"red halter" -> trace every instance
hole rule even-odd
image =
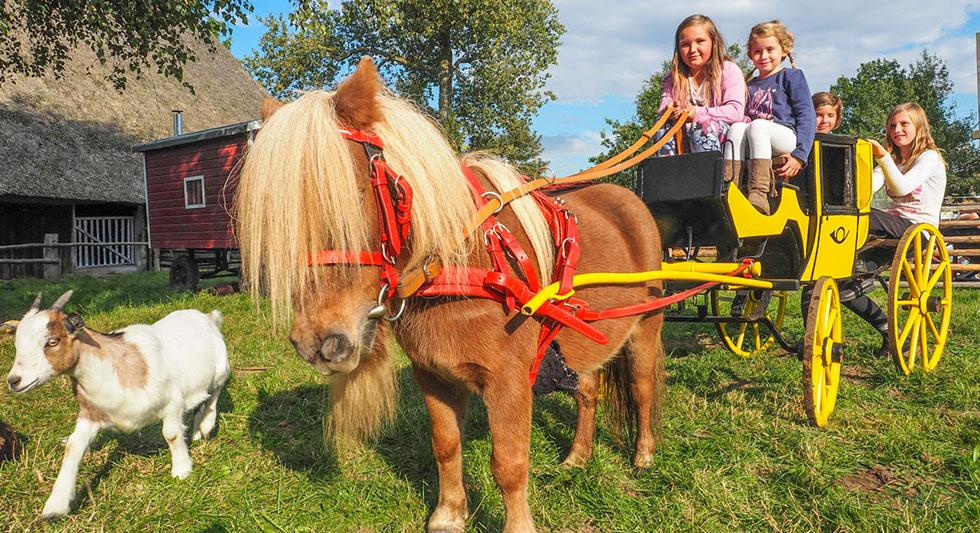
[[[345,138],[362,144],[368,157],[371,174],[371,182],[375,197],[379,217],[380,251],[376,252],[363,251],[358,252],[331,250],[322,250],[308,257],[308,266],[342,264],[354,264],[380,267],[381,294],[379,296],[379,304],[394,295],[399,279],[399,274],[395,267],[396,262],[409,236],[411,218],[412,190],[407,180],[392,170],[383,157],[383,141],[375,135],[359,130],[340,129],[339,133]]]

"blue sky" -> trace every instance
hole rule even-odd
[[[620,0],[616,2],[599,2],[592,0],[556,0],[560,19],[566,27],[557,65],[552,67],[548,86],[559,98],[543,107],[533,125],[542,138],[546,157],[557,175],[567,174],[588,166],[587,159],[601,152],[599,132],[607,128],[604,118],[629,119],[635,111],[633,101],[643,82],[672,52],[675,25],[693,12],[711,16],[728,42],[744,42],[752,24],[774,18],[782,19],[795,35],[798,66],[806,72],[812,91],[825,90],[841,75],[852,76],[859,64],[878,57],[898,60],[907,65],[925,48],[945,59],[956,89],[955,101],[959,114],[977,116],[977,85],[975,32],[980,31],[980,0],[901,0],[856,2],[852,0],[824,0],[819,3],[775,0],[680,1]],[[290,12],[291,6],[287,0],[252,0],[255,9],[249,24],[235,27],[232,39],[232,53],[240,58],[252,52],[265,29],[255,16]]]

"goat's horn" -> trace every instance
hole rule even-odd
[[[62,311],[69,300],[73,294],[73,290],[69,290],[59,297],[51,307],[51,310]]]
[[[39,292],[36,297],[30,309],[36,311],[40,309],[40,306],[42,297],[42,293],[40,292]]]

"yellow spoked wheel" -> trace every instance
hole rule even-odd
[[[804,340],[803,364],[804,408],[810,423],[819,427],[824,427],[834,409],[838,391],[843,353],[841,326],[841,307],[839,293],[833,278],[823,277],[816,282],[810,301]]]
[[[948,336],[952,304],[952,276],[948,253],[943,239],[937,228],[929,224],[918,224],[907,229],[900,241],[891,265],[888,296],[888,318],[891,354],[897,370],[908,376],[916,367],[917,361],[921,360],[921,366],[924,372],[930,372],[937,366],[943,352]]]
[[[739,356],[748,357],[767,349],[775,343],[775,338],[765,325],[758,323],[716,323],[718,331],[728,349]],[[777,330],[782,327],[786,307],[787,295],[786,291],[769,291],[771,298],[763,297],[762,291],[750,290],[739,291],[745,300],[742,316],[752,316],[757,314],[761,305],[766,305],[766,311],[759,316],[768,316]],[[731,309],[736,300],[736,291],[719,289],[710,291],[709,294],[712,316],[731,316]]]

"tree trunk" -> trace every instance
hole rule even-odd
[[[439,121],[444,127],[448,125],[451,109],[453,85],[452,84],[453,70],[452,51],[450,33],[449,29],[445,28],[441,33],[440,37],[439,90],[439,100],[438,109]]]

